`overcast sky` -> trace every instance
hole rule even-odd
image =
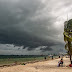
[[[71,19],[72,17],[72,0],[0,0],[0,54],[24,54],[22,55],[28,54],[26,55],[31,54],[43,54],[54,53],[65,52],[64,45],[63,35],[64,25],[64,21],[68,20],[67,19],[67,15],[68,15],[68,19]]]

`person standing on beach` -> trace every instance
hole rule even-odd
[[[53,60],[53,55],[52,58]]]
[[[59,57],[60,59],[60,56]]]

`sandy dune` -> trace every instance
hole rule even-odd
[[[32,64],[20,65],[9,67],[0,68],[0,72],[72,72],[72,68],[68,67],[65,67],[69,64],[70,64],[69,58],[63,58],[64,62],[64,67],[57,67],[58,61],[61,59],[57,59],[46,61],[34,63]]]

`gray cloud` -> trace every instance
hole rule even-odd
[[[50,1],[46,0],[29,0],[31,1],[27,0],[0,0],[0,43],[5,44],[14,44],[16,46],[24,46],[23,49],[27,48],[27,50],[32,51],[30,50],[35,50],[37,47],[42,46],[48,46],[45,48],[41,48],[40,50],[44,51],[48,50],[46,51],[54,50],[50,47],[54,46],[59,45],[63,46],[64,45],[63,38],[63,24],[66,19],[67,13],[69,13],[70,14],[69,19],[70,19],[72,15],[71,13],[72,9],[71,11],[72,6],[71,2],[72,2],[71,0],[66,1],[64,0],[48,0]],[[60,50],[62,50],[61,48]]]
[[[52,51],[53,49],[47,46],[48,47],[40,48],[40,50],[42,50],[44,52],[48,51]]]

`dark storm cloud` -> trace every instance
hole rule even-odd
[[[23,50],[24,49],[27,47],[28,47],[28,50],[33,50],[38,47],[41,46],[49,46],[58,45],[53,42],[53,40],[51,43],[51,40],[47,40],[40,38],[37,37],[26,33],[27,32],[20,33],[22,32],[18,33],[20,32],[16,33],[18,32],[13,32],[12,34],[12,32],[8,34],[7,35],[7,31],[5,35],[5,33],[0,33],[0,43],[5,44],[13,44],[19,46],[24,46]],[[24,34],[24,35],[21,34],[25,33]]]
[[[64,20],[65,19],[61,20],[64,17],[60,18],[58,17],[65,15],[61,13],[66,13],[62,10],[65,9],[63,10],[67,9],[65,8],[66,6],[70,7],[71,3],[70,0],[65,2],[65,0],[58,0],[60,1],[56,0],[55,1],[53,0],[29,0],[31,1],[27,0],[0,0],[0,43],[5,44],[12,44],[19,46],[24,46],[23,49],[27,48],[29,50],[33,50],[40,46],[47,46],[46,48],[42,48],[39,50],[46,51],[44,50],[50,51],[51,49],[52,51],[51,46],[55,46],[60,44],[62,47],[63,43],[63,35],[62,37],[63,31],[63,24],[62,24]],[[69,9],[70,11],[72,10],[70,9]]]

